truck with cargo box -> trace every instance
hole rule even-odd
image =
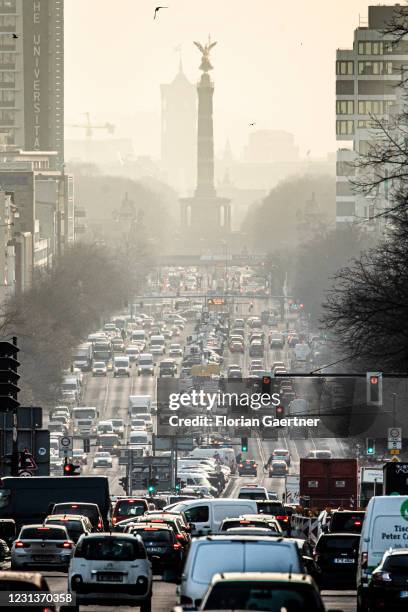
[[[310,508],[317,508],[321,510],[329,506],[335,508],[340,506],[349,509],[355,509],[357,505],[358,481],[358,467],[356,459],[310,459],[300,458],[300,498],[307,500]]]

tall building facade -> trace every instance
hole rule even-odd
[[[372,116],[385,119],[395,112],[400,99],[397,86],[400,81],[403,67],[408,65],[408,40],[403,40],[396,44],[391,43],[392,37],[383,33],[384,26],[393,18],[396,6],[369,6],[368,11],[368,23],[357,28],[354,33],[353,49],[338,49],[336,56],[336,138],[339,143],[343,143],[337,152],[336,177],[336,219],[338,224],[367,219],[369,229],[378,228],[378,222],[374,220],[375,215],[387,205],[387,185],[382,186],[378,193],[370,197],[355,193],[351,183],[354,173],[353,163],[358,155],[367,153],[377,135],[373,125]]]
[[[161,160],[162,168],[166,181],[181,193],[185,194],[191,192],[195,181],[196,163],[197,108],[197,95],[195,86],[189,82],[183,71],[182,64],[180,60],[178,73],[171,83],[161,85]]]
[[[9,33],[11,36],[0,35],[0,144],[14,145],[27,151],[57,151],[54,161],[56,170],[61,170],[64,159],[64,0],[0,0],[0,33]],[[17,33],[17,38],[12,38],[13,33]]]

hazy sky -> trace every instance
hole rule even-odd
[[[82,113],[89,111],[97,123],[108,121],[117,125],[115,137],[132,137],[136,154],[158,155],[160,148],[160,83],[171,82],[177,70],[178,55],[174,48],[182,44],[184,70],[190,80],[196,82],[199,76],[200,53],[192,44],[192,40],[205,41],[209,34],[219,43],[212,51],[215,115],[215,146],[217,151],[223,150],[226,138],[230,139],[234,152],[240,154],[247,140],[250,122],[255,121],[258,129],[283,129],[293,132],[302,154],[310,148],[314,157],[335,150],[335,50],[340,47],[351,47],[354,29],[359,25],[359,16],[367,18],[367,6],[375,3],[364,0],[137,0],[65,0],[65,123],[84,121]],[[66,128],[66,138],[83,138],[83,131]],[[160,11],[157,20],[153,20],[154,7],[159,4],[170,7]],[[101,130],[97,137],[107,137]],[[386,0],[383,4],[395,4]]]

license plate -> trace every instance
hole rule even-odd
[[[34,555],[33,558],[34,561],[43,562],[49,562],[53,561],[54,557],[51,555]]]
[[[335,558],[334,561],[334,563],[341,564],[353,564],[354,562],[354,560],[353,559],[345,558]]]
[[[97,576],[97,581],[100,582],[122,582],[123,580],[123,575],[119,574],[111,573],[98,573]]]
[[[402,598],[408,598],[408,591],[401,591],[399,595],[401,599]]]
[[[159,553],[163,552],[163,548],[159,547],[149,547],[147,548],[148,552]]]

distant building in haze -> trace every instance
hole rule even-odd
[[[282,130],[256,130],[249,134],[248,143],[244,155],[244,161],[252,163],[268,163],[277,161],[292,162],[299,160],[299,151],[295,144],[294,135]]]
[[[2,144],[14,145],[24,150],[57,151],[57,156],[52,160],[56,169],[61,169],[64,158],[64,0],[0,0],[0,33],[10,32],[10,36],[0,35],[0,140]],[[13,33],[17,34],[18,38],[12,38]]]
[[[161,157],[163,177],[169,184],[183,194],[190,193],[193,189],[196,177],[197,143],[197,87],[189,81],[185,75],[180,61],[178,74],[170,84],[161,84]]]
[[[348,147],[339,148],[337,152],[336,189],[336,219],[338,224],[355,221],[357,219],[367,219],[367,229],[379,231],[381,220],[372,218],[387,206],[387,185],[379,187],[379,193],[371,197],[354,193],[350,180],[354,175],[353,162],[359,154],[366,154],[377,136],[373,126],[371,116],[385,119],[395,112],[400,100],[397,86],[401,79],[402,69],[408,62],[408,40],[403,40],[396,44],[391,44],[392,36],[383,34],[384,26],[392,20],[397,6],[368,6],[368,23],[361,25],[354,32],[353,49],[338,49],[336,57],[336,141],[348,143]]]

